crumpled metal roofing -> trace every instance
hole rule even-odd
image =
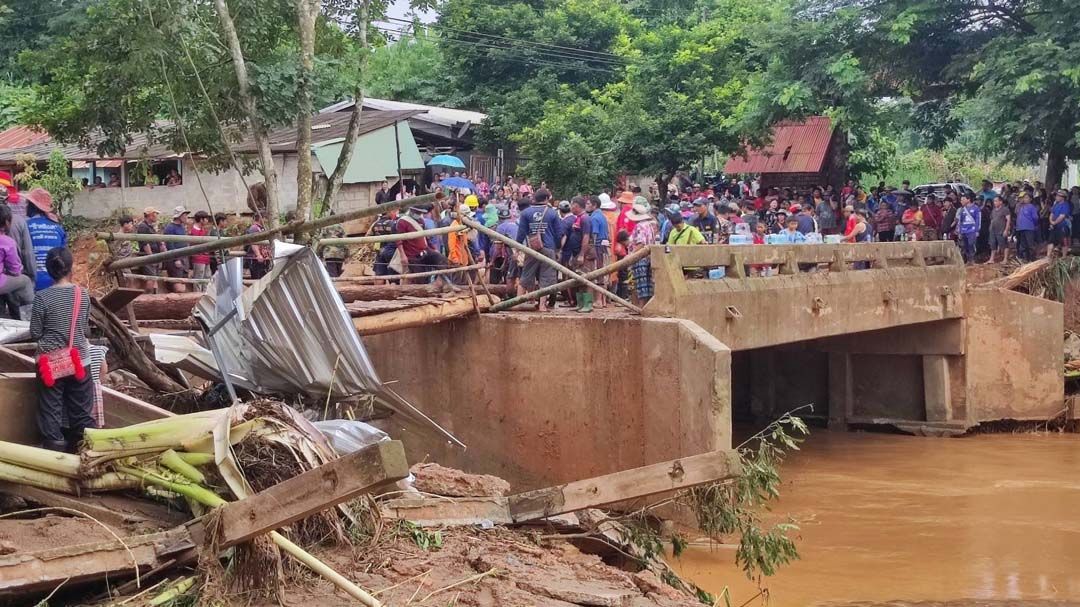
[[[205,295],[197,304],[195,314],[212,329],[222,322],[222,328],[211,337],[233,384],[258,393],[299,393],[315,399],[342,399],[360,395],[371,395],[404,417],[433,426],[453,441],[457,441],[428,417],[383,384],[379,378],[343,303],[323,265],[311,248],[279,242],[275,243],[275,268],[266,276],[244,290],[242,279],[242,264],[239,258],[230,259],[215,275]]]

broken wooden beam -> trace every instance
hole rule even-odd
[[[435,324],[485,311],[499,301],[498,297],[482,294],[477,296],[475,303],[472,296],[466,295],[453,298],[433,300],[417,304],[405,309],[387,312],[353,319],[353,324],[360,335],[371,335]]]
[[[169,556],[195,547],[183,527],[168,531],[124,538],[123,541],[112,540],[71,545],[69,541],[79,538],[57,538],[65,544],[55,548],[30,552],[19,552],[0,556],[0,596],[50,591],[65,582],[71,585],[111,577],[124,577],[134,574],[136,566],[142,571],[147,571],[166,561]]]
[[[401,441],[382,441],[291,478],[247,498],[220,507],[221,532],[216,544],[223,549],[286,526],[296,521],[330,508],[387,484],[409,477],[409,468]],[[202,537],[201,521],[190,524],[193,537]]]
[[[551,516],[650,496],[732,478],[740,473],[741,467],[739,456],[735,451],[715,451],[678,459],[514,495],[508,497],[511,517],[515,523],[545,518]]]
[[[514,522],[510,515],[508,499],[504,497],[478,497],[456,498],[436,497],[432,498],[403,498],[390,500],[380,503],[381,512],[384,517],[393,519],[410,521],[422,527],[453,526],[467,526],[508,525]]]
[[[156,502],[130,498],[122,495],[104,494],[88,494],[77,497],[15,483],[0,482],[0,492],[27,500],[43,506],[76,510],[114,527],[132,524],[149,525],[161,528],[175,527],[182,524],[191,517],[177,510],[173,510]]]

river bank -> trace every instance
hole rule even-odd
[[[975,435],[960,439],[939,439],[868,433],[834,433],[818,429],[784,466],[782,496],[773,511],[794,517],[800,526],[797,542],[802,558],[766,581],[771,605],[779,607],[857,603],[864,606],[889,602],[890,607],[917,602],[981,605],[984,601],[1011,600],[1011,605],[1035,605],[1050,601],[1080,601],[1080,517],[1080,437],[1070,434]],[[734,546],[710,546],[697,542],[680,557],[671,561],[677,572],[715,595],[730,587],[732,605],[763,605],[756,582],[748,581],[734,563]]]

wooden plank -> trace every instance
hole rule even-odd
[[[441,298],[403,309],[353,319],[354,326],[360,335],[365,336],[430,325],[474,314],[478,306],[480,311],[486,311],[499,302],[499,298],[481,293],[475,302],[468,294],[451,299]]]
[[[403,445],[400,441],[383,441],[291,478],[245,499],[222,506],[220,512],[222,527],[221,548],[226,548],[288,525],[293,522],[332,507],[385,484],[405,478],[410,474]]]
[[[118,314],[138,297],[145,293],[142,289],[120,287],[111,291],[99,300],[102,306],[115,314]]]
[[[182,524],[191,517],[153,502],[128,498],[118,495],[84,495],[77,497],[15,483],[0,482],[0,493],[17,496],[44,506],[68,508],[87,514],[108,525],[118,527],[128,524],[157,525],[163,527],[172,527]]]
[[[741,469],[738,453],[732,451],[714,451],[561,485],[514,495],[508,498],[512,520],[518,523],[658,494],[734,477]]]
[[[475,498],[428,498],[410,499],[406,498],[390,500],[379,504],[384,517],[413,522],[421,526],[469,526],[490,524],[501,525],[508,525],[513,523],[509,510],[508,499],[504,497],[479,497]]]
[[[185,529],[180,528],[164,532],[125,538],[122,543],[115,540],[71,545],[72,538],[57,538],[58,547],[46,550],[0,556],[0,596],[24,594],[51,590],[61,583],[74,584],[106,578],[124,577],[133,574],[136,562],[141,571],[147,571],[159,565],[170,555],[194,547]]]

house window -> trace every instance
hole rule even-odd
[[[168,186],[177,186],[183,184],[182,164],[179,158],[166,158],[164,159],[151,159],[136,161],[129,161],[126,166],[128,187],[138,187],[163,185]]]

